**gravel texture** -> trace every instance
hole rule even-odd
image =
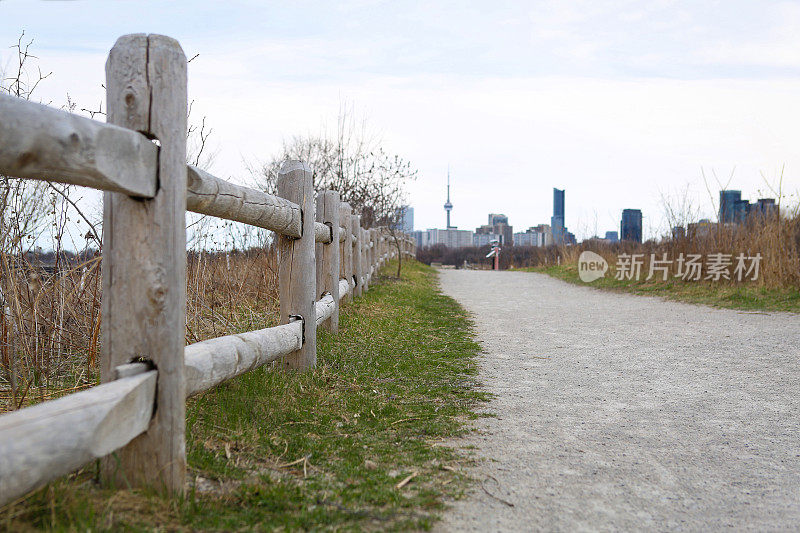
[[[540,274],[507,272],[441,270],[441,288],[472,312],[485,353],[480,362],[483,383],[497,397],[486,409],[498,417],[478,420],[475,433],[455,444],[475,447],[477,489],[451,507],[437,527],[440,531],[621,530],[800,530],[800,315],[725,310],[602,291],[571,285]]]

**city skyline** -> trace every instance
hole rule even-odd
[[[771,184],[765,182],[762,187],[755,187],[749,195],[739,190],[719,188],[719,200],[717,200],[713,183],[708,185],[712,188],[708,192],[708,206],[697,208],[693,211],[690,222],[695,222],[721,219],[720,215],[723,204],[722,193],[727,191],[739,193],[739,197],[748,196],[757,200],[768,199],[776,195]],[[577,220],[570,223],[565,222],[566,229],[575,234],[578,242],[596,237],[603,239],[606,232],[620,232],[620,221],[625,211],[632,209],[629,205],[638,205],[629,203],[621,204],[616,214],[617,220],[613,223],[614,213],[608,208],[606,219],[612,221],[606,228],[598,223],[590,229],[580,221],[580,213],[586,211],[586,206],[577,206]],[[657,212],[650,214],[643,209],[639,209],[642,213],[642,240],[657,239],[670,236],[673,229],[657,204]],[[478,227],[482,225],[477,221],[491,212],[509,212],[502,207],[478,209],[466,214],[460,213],[452,203],[451,215],[454,219],[461,220],[462,224],[451,223],[453,228],[461,228]],[[552,226],[553,213],[552,204],[549,214],[523,216],[524,222],[517,226],[526,228],[545,223]],[[447,202],[451,201],[450,171],[448,166],[447,187]],[[415,223],[415,230],[434,229],[437,225],[421,227],[420,223]],[[542,187],[546,190],[567,191],[543,183]],[[800,193],[791,194],[784,191],[784,198],[800,198]],[[427,215],[416,220],[429,220],[435,217],[426,212]],[[663,219],[653,224],[652,219]],[[572,231],[573,223],[578,231]],[[683,200],[676,195],[675,201]],[[520,220],[509,215],[509,219]],[[462,222],[469,219],[469,223]],[[470,223],[474,220],[475,224]]]
[[[496,241],[502,246],[540,246],[576,244],[586,240],[603,240],[611,242],[628,241],[641,243],[648,240],[674,239],[694,233],[698,227],[709,227],[714,224],[744,224],[754,220],[777,215],[779,206],[774,198],[759,198],[753,202],[742,198],[741,191],[730,189],[719,189],[719,208],[716,223],[707,218],[688,218],[669,228],[669,232],[656,237],[645,235],[643,225],[644,215],[640,208],[624,208],[621,212],[618,230],[606,230],[604,236],[599,232],[579,240],[566,226],[565,189],[553,188],[553,207],[549,225],[540,223],[535,226],[531,225],[524,231],[514,232],[514,227],[505,213],[488,213],[488,222],[475,228],[474,232],[451,225],[450,217],[453,206],[450,197],[449,170],[445,205],[446,228],[416,228],[413,223],[413,207],[405,206],[401,208],[412,213],[411,224],[403,227],[410,228],[419,248],[443,243],[449,247],[475,246],[482,247]]]

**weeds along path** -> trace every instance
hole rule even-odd
[[[800,315],[716,309],[578,287],[540,274],[507,272],[442,270],[440,276],[442,289],[472,312],[486,353],[481,360],[481,379],[496,398],[487,408],[498,417],[478,419],[477,432],[459,443],[476,446],[478,488],[454,506],[439,526],[442,531],[601,530],[704,530],[728,527],[749,530],[789,530],[800,521]]]

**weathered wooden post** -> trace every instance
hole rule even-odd
[[[186,155],[187,116],[187,60],[178,42],[166,36],[135,34],[120,37],[112,48],[106,65],[108,122],[142,132],[160,143],[157,193],[152,199],[136,199],[121,193],[105,192],[104,197],[104,223],[102,277],[102,317],[101,382],[113,381],[115,366],[138,360],[149,361],[158,371],[155,412],[148,430],[103,462],[105,482],[133,486],[148,486],[176,493],[183,492],[185,476],[185,394],[184,371],[186,281],[186,243],[185,220],[187,178]]]
[[[367,292],[369,288],[369,270],[370,266],[369,259],[369,248],[370,244],[369,237],[369,231],[361,227],[362,253],[362,261],[363,293]]]
[[[359,280],[362,286],[362,294],[364,294],[368,291],[367,272],[368,267],[367,260],[367,253],[368,249],[367,232],[363,227],[359,227],[360,252],[361,272],[361,276]]]
[[[378,241],[378,234],[376,228],[370,228],[370,239],[371,243],[370,250],[370,285],[372,282],[372,280],[377,270],[377,264],[378,258],[377,258],[379,242]]]
[[[280,364],[285,369],[307,369],[316,365],[316,317],[315,312],[316,288],[315,261],[315,208],[312,170],[302,161],[287,161],[282,164],[277,181],[277,195],[299,205],[302,211],[302,236],[298,239],[278,234],[280,322],[284,324],[297,319],[303,319],[303,344],[301,348],[285,357]]]
[[[339,312],[339,247],[340,194],[336,191],[325,191],[318,192],[317,201],[317,219],[331,229],[331,243],[317,245],[317,272],[316,281],[317,287],[316,296],[317,300],[325,293],[329,293],[333,296],[334,304],[334,310],[330,318],[321,325],[334,333],[338,332]]]
[[[383,261],[384,240],[383,239],[383,229],[383,227],[376,228],[376,241],[377,245],[376,250],[376,272],[378,266],[382,265]]]
[[[360,297],[363,293],[363,234],[360,225],[360,215],[351,215],[351,226],[352,232],[356,239],[353,244],[353,273],[355,282],[354,297]]]
[[[344,300],[350,303],[353,299],[354,290],[353,271],[353,249],[352,226],[352,210],[350,204],[345,202],[340,205],[340,225],[345,229],[345,240],[343,241],[340,271],[341,278],[347,280],[350,290]]]

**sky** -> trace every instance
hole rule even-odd
[[[408,188],[417,229],[444,227],[447,168],[451,176],[452,223],[465,230],[485,224],[488,213],[506,213],[516,232],[551,220],[553,187],[566,189],[566,226],[581,239],[618,229],[622,208],[643,209],[645,238],[664,234],[669,226],[664,205],[696,217],[714,217],[720,187],[742,189],[743,198],[776,197],[779,183],[785,205],[797,204],[800,183],[800,1],[569,0],[546,2],[425,2],[350,0],[335,2],[186,1],[42,2],[0,0],[0,69],[11,67],[16,59],[12,48],[23,29],[43,71],[54,73],[36,90],[40,100],[61,107],[68,95],[82,107],[95,109],[103,99],[104,62],[117,37],[129,33],[162,33],[178,39],[188,57],[198,56],[189,64],[189,93],[194,121],[204,117],[214,131],[209,141],[215,157],[210,170],[216,175],[245,185],[252,179],[247,168],[278,154],[283,140],[295,135],[316,134],[333,125],[343,104],[352,106],[387,149],[411,161],[420,175]]]

